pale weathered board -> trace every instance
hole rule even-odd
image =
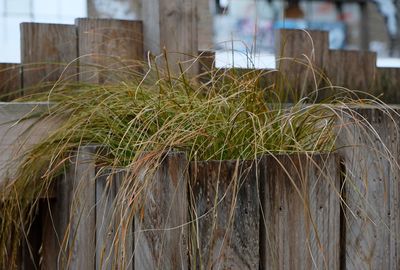
[[[143,46],[142,21],[134,21],[103,19],[91,19],[83,18],[75,20],[78,28],[79,52],[79,81],[83,82],[100,84],[114,82],[120,82],[128,78],[139,69],[138,60],[143,60]]]
[[[0,63],[0,101],[9,101],[20,96],[21,94],[21,64],[5,63]]]
[[[325,79],[324,68],[327,63],[329,55],[328,49],[329,43],[328,33],[324,31],[292,30],[285,29],[277,32],[276,53],[277,65],[279,78],[283,81],[284,90],[289,93],[289,100],[295,100],[312,92],[316,91],[321,84],[325,84]]]
[[[24,87],[24,94],[29,94],[48,89],[53,86],[55,82],[59,81],[64,83],[68,81],[77,81],[77,37],[75,25],[32,23],[22,23],[20,27],[21,35],[21,62],[23,66],[22,86]],[[47,83],[47,87],[42,86]]]
[[[339,160],[335,154],[317,154],[310,156],[306,154],[294,154],[288,155],[265,156],[260,164],[261,199],[262,203],[261,220],[261,251],[262,269],[270,269],[291,270],[302,269],[306,270],[317,269],[338,270],[340,265],[339,259],[340,247],[340,199],[338,194],[340,189],[340,179]]]
[[[376,52],[360,51],[332,50],[330,50],[329,55],[328,64],[326,65],[328,77],[331,82],[334,86],[344,87],[353,90],[365,91],[367,93],[374,94],[374,88],[373,90],[376,74]]]
[[[25,151],[29,150],[34,144],[36,144],[45,138],[61,124],[59,119],[53,117],[49,118],[40,119],[37,117],[47,111],[49,107],[49,103],[26,103],[11,102],[7,103],[0,103],[0,186],[6,183],[13,178],[20,163],[25,155]]]
[[[134,249],[135,261],[134,270],[159,269],[171,270],[174,269],[188,269],[188,225],[187,172],[188,164],[186,157],[183,153],[168,153],[162,160],[160,166],[157,170],[154,175],[149,175],[148,183],[144,189],[139,195],[142,200],[142,207],[135,219],[135,233],[134,237],[135,241]]]
[[[165,48],[167,53],[169,71],[175,76],[181,73],[178,63],[182,63],[183,69],[190,68],[186,73],[193,74],[197,74],[197,65],[193,65],[193,59],[197,56],[198,50],[197,23],[196,0],[171,0],[169,1],[157,0],[142,1],[142,17],[144,25],[144,46],[146,54],[149,50],[153,55],[158,55],[162,53]],[[164,57],[157,63],[165,68],[166,65]]]
[[[259,199],[256,161],[209,161],[207,162],[192,162],[190,168],[192,212],[191,220],[195,221],[191,234],[192,257],[191,264],[196,265],[198,269],[244,269],[259,269]]]
[[[133,236],[133,226],[128,217],[121,216],[120,206],[117,205],[120,198],[117,195],[122,182],[126,176],[126,170],[119,168],[109,168],[105,167],[99,169],[96,181],[96,269],[133,269],[134,262],[133,257],[133,245],[134,241]],[[124,220],[128,221],[127,228],[127,232],[124,232],[122,227]]]
[[[347,207],[345,207],[344,233],[342,236],[345,240],[343,264],[348,270],[367,269],[385,269],[392,270],[400,268],[400,223],[399,146],[399,132],[398,128],[400,120],[398,107],[391,110],[384,110],[378,107],[369,106],[364,108],[357,108],[353,110],[340,110],[341,118],[338,123],[338,139],[337,144],[345,168],[345,194]]]
[[[83,146],[77,149],[76,155],[72,158],[70,166],[67,172],[67,185],[72,185],[72,196],[70,201],[66,205],[69,209],[69,232],[68,237],[69,239],[67,248],[68,256],[68,261],[66,265],[68,269],[95,269],[96,261],[96,247],[95,243],[96,239],[96,213],[95,209],[96,201],[96,188],[95,184],[96,178],[96,157],[100,151],[99,147],[93,146]]]

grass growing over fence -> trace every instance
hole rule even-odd
[[[322,103],[313,103],[315,94],[299,97],[295,100],[287,100],[287,89],[282,81],[271,77],[264,71],[239,72],[235,69],[225,70],[214,69],[198,78],[190,78],[183,72],[178,76],[172,76],[167,68],[164,72],[152,63],[150,67],[143,65],[139,71],[125,71],[124,79],[128,73],[130,79],[102,85],[79,84],[75,85],[57,84],[47,93],[24,98],[27,100],[50,101],[49,112],[40,117],[53,117],[62,119],[62,125],[27,153],[16,177],[2,193],[0,228],[0,265],[4,264],[17,249],[20,242],[13,240],[20,238],[21,228],[28,228],[36,211],[39,197],[47,193],[56,176],[68,163],[77,148],[82,145],[95,144],[104,146],[107,150],[107,156],[103,157],[104,165],[129,167],[133,171],[138,170],[138,161],[147,152],[154,172],[163,154],[170,151],[184,151],[191,161],[204,160],[254,159],[264,154],[330,152],[334,150],[338,105],[349,109],[349,103],[353,104],[361,102],[341,97],[332,98]],[[143,183],[133,183],[119,193],[132,198],[142,187]],[[135,182],[138,172],[131,173],[131,181]],[[120,204],[128,217],[131,210]],[[13,247],[10,252],[10,242]]]

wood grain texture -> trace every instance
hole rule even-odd
[[[142,2],[142,15],[144,26],[144,44],[145,52],[149,51],[156,55],[162,54],[164,47],[167,51],[168,63],[170,71],[175,75],[180,74],[178,63],[182,63],[184,69],[191,65],[190,71],[187,73],[197,75],[198,71],[197,65],[193,65],[192,59],[197,56],[198,50],[197,25],[197,14],[196,9],[197,1],[193,0],[173,0],[169,1],[157,0],[150,0]],[[165,67],[165,61],[159,64]]]
[[[129,228],[127,233],[122,232],[122,227],[123,221],[116,205],[118,198],[117,193],[126,175],[126,171],[116,168],[101,168],[98,173],[96,184],[96,269],[133,269],[133,245],[134,241],[133,236],[133,223],[126,224]]]
[[[107,19],[77,19],[76,24],[78,28],[79,50],[80,63],[79,70],[79,81],[84,82],[105,84],[103,83],[119,82],[127,79],[133,71],[138,71],[138,64],[137,60],[143,60],[143,45],[142,22],[138,21],[115,20]]]
[[[264,156],[260,165],[261,171],[260,175],[262,208],[261,243],[262,269],[305,269],[339,269],[340,215],[340,201],[337,194],[340,184],[339,159],[334,155],[315,155],[310,157],[305,154],[294,154],[292,155]]]
[[[135,219],[135,270],[156,269],[163,269],[167,270],[188,268],[188,211],[187,188],[187,170],[188,164],[186,157],[183,153],[171,153],[166,155],[161,164],[145,189],[142,194],[144,200],[142,209]]]
[[[376,83],[376,91],[375,93],[380,99],[389,104],[400,104],[400,68],[377,68]]]
[[[21,96],[21,64],[4,63],[0,63],[0,101],[9,101],[16,98]]]
[[[322,31],[309,30],[305,31],[301,30],[291,30],[286,29],[277,31],[276,54],[277,64],[280,74],[284,81],[284,86],[287,91],[291,90],[293,93],[289,99],[295,99],[316,90],[320,85],[324,83],[324,69],[328,62],[328,53],[329,43],[328,32]]]
[[[339,125],[337,146],[341,148],[340,153],[346,171],[345,186],[346,202],[348,206],[345,210],[345,258],[344,264],[346,269],[352,270],[361,269],[385,269],[392,270],[400,268],[400,214],[399,205],[400,201],[399,168],[399,139],[398,126],[400,122],[398,106],[393,112],[384,112],[380,108],[372,107],[358,108],[354,111],[342,111],[341,120]]]
[[[376,52],[360,51],[330,50],[327,69],[328,76],[334,86],[338,86],[345,87],[352,90],[358,90],[373,94],[374,90],[373,88],[376,76]]]
[[[21,61],[23,68],[22,84],[25,89],[23,94],[28,94],[47,89],[53,85],[56,81],[61,80],[64,82],[77,80],[77,65],[74,61],[78,57],[77,48],[77,39],[76,30],[74,25],[31,23],[22,23],[20,27],[21,35]],[[49,83],[49,87],[39,87],[34,90],[37,84]]]
[[[196,265],[198,269],[259,269],[259,200],[256,164],[252,161],[239,162],[235,161],[210,161],[204,162],[191,163],[190,169],[192,200],[194,212],[192,218],[197,220],[195,227],[191,235],[195,237],[191,241],[198,239],[198,243],[192,243],[192,265]]]
[[[61,124],[61,122],[59,118],[52,117],[39,120],[38,116],[44,113],[48,109],[49,103],[34,102],[30,103],[8,102],[6,103],[0,103],[0,188],[15,176],[18,166],[22,162],[25,151],[31,148],[45,138]],[[25,117],[25,120],[20,120]]]
[[[67,249],[69,253],[67,268],[72,269],[95,269],[96,248],[95,244],[96,234],[95,225],[96,227],[96,217],[95,213],[96,195],[95,182],[96,172],[96,156],[99,152],[99,148],[95,146],[82,146],[77,151],[76,155],[72,158],[70,167],[67,173],[68,185],[72,185],[73,195],[70,202],[68,202],[69,207],[69,240]]]

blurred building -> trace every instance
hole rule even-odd
[[[330,48],[351,49],[370,49],[376,51],[380,57],[395,56],[400,55],[397,14],[394,0],[196,0],[198,15],[199,48],[223,50],[230,49],[244,53],[274,53],[274,33],[277,28],[302,28],[326,30],[330,32]],[[126,19],[141,19],[141,2],[146,0],[0,0],[0,37],[2,41],[0,45],[0,62],[19,62],[19,22],[26,21],[60,23],[73,23],[76,17],[92,17]]]
[[[396,43],[398,39],[398,29],[397,14],[394,0],[349,0],[345,1],[323,0],[302,1],[298,0],[283,1],[273,0],[233,0],[229,1],[215,0],[210,2],[214,7],[210,8],[214,13],[214,43],[217,48],[221,49],[234,46],[234,50],[246,50],[250,49],[273,53],[274,49],[274,31],[280,28],[325,30],[330,32],[330,46],[334,49],[370,49],[376,51],[379,55],[384,57],[397,54],[396,49]]]
[[[86,17],[87,12],[86,5],[86,0],[0,0],[0,62],[20,62],[20,39],[19,24],[22,22],[34,22],[57,23],[74,23],[74,19],[78,17]]]

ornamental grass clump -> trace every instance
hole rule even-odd
[[[32,95],[21,100],[49,101],[48,111],[39,117],[59,119],[60,124],[50,135],[24,154],[23,161],[14,179],[1,191],[0,246],[0,261],[2,266],[18,248],[22,234],[26,234],[37,210],[39,198],[48,193],[58,175],[66,168],[79,147],[85,145],[101,145],[107,154],[100,157],[103,166],[127,168],[132,171],[126,179],[132,184],[124,184],[119,192],[121,200],[128,198],[135,201],[146,182],[138,180],[138,164],[146,158],[146,166],[154,172],[164,154],[173,151],[184,152],[190,161],[209,160],[254,160],[262,154],[332,152],[335,144],[335,125],[338,114],[335,107],[360,102],[340,97],[333,98],[320,103],[313,103],[315,94],[301,97],[295,100],[281,100],[282,92],[287,91],[282,84],[276,84],[271,72],[257,71],[239,72],[235,69],[223,70],[213,69],[199,78],[191,78],[183,72],[175,77],[153,65],[149,68],[144,65],[137,71],[125,72],[123,80],[106,83],[102,85],[56,83],[49,92]],[[126,217],[131,217],[136,208],[117,203]],[[59,241],[65,242],[66,236]]]

